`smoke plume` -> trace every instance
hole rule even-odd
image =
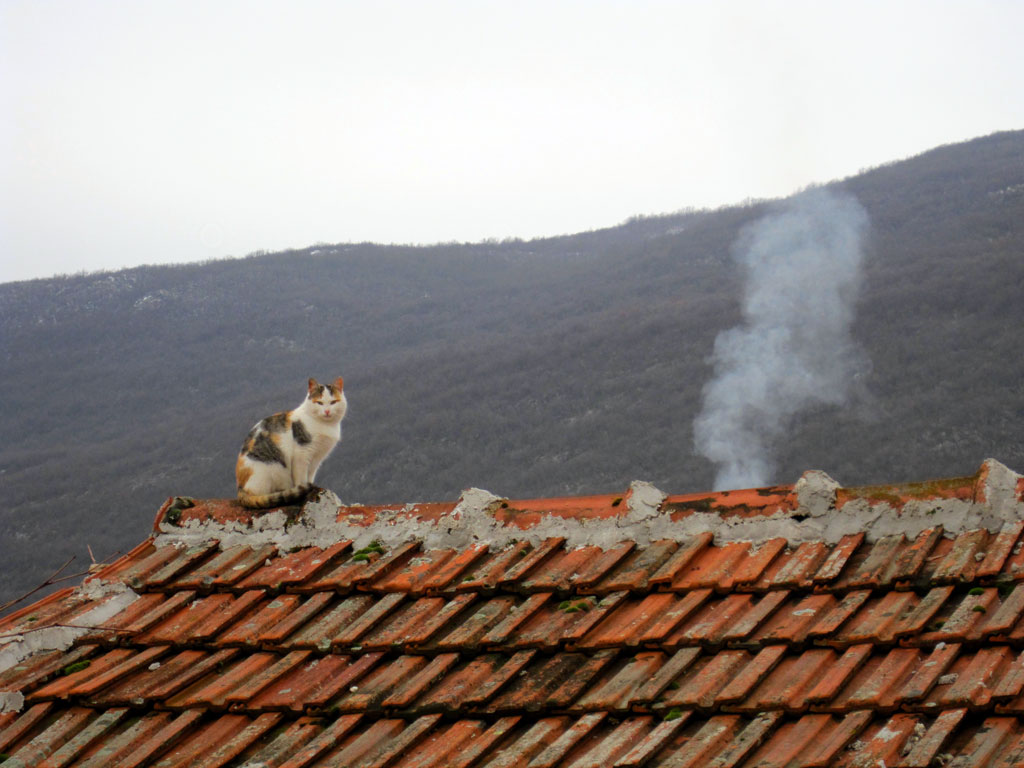
[[[776,463],[772,452],[800,410],[816,404],[843,405],[849,397],[855,374],[867,366],[866,356],[850,335],[863,261],[861,241],[869,223],[866,212],[854,198],[815,188],[789,199],[784,208],[744,228],[733,247],[733,255],[744,272],[743,324],[718,334],[713,350],[714,378],[704,386],[702,410],[694,422],[695,449],[717,465],[716,490],[764,486],[772,482]]]

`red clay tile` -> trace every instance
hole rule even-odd
[[[533,758],[558,740],[572,722],[567,717],[548,717],[536,721],[522,732],[513,740],[505,745],[494,758],[485,764],[490,768],[526,768]]]
[[[521,580],[527,578],[530,573],[540,566],[549,558],[562,548],[565,539],[561,537],[553,537],[546,540],[539,546],[529,551],[522,550],[523,556],[517,561],[510,564],[510,566],[502,576],[498,578],[497,585],[512,588]]]
[[[66,710],[62,713],[29,741],[11,749],[10,756],[18,761],[24,766],[37,766],[73,739],[95,719],[95,711],[85,708],[75,707]]]
[[[903,759],[901,765],[907,768],[928,768],[934,764],[951,734],[959,725],[962,719],[967,713],[967,709],[953,709],[942,713],[928,728],[921,738],[913,746]]]
[[[267,743],[250,749],[249,754],[239,757],[240,764],[248,766],[259,766],[263,768],[272,768],[279,765],[292,756],[301,748],[307,744],[321,732],[322,726],[318,719],[309,717],[301,717],[297,720],[282,726],[273,738]]]
[[[54,702],[44,702],[31,705],[19,716],[0,730],[0,750],[6,753],[14,751],[14,746],[20,742],[51,714],[55,707]]]
[[[167,712],[150,712],[112,733],[108,732],[100,739],[85,748],[74,764],[76,768],[109,768],[117,765],[134,753],[135,749],[147,741],[155,734],[167,726],[175,716]]]
[[[578,642],[609,615],[615,612],[627,597],[629,593],[623,592],[606,594],[593,599],[593,607],[585,607],[592,601],[586,599],[575,601],[563,601],[568,603],[568,607],[564,609],[567,614],[572,612],[574,606],[582,608],[578,621],[564,634],[565,647],[571,650],[578,646]]]
[[[739,675],[740,671],[749,665],[751,657],[747,651],[724,651],[702,657],[688,669],[684,677],[677,681],[679,685],[678,689],[665,691],[659,706],[667,708],[673,707],[710,709],[716,702],[717,694]]]
[[[145,632],[133,638],[134,642],[145,644],[198,643],[209,641],[225,628],[235,622],[255,606],[263,598],[264,593],[258,589],[237,596],[230,593],[217,593],[196,600]]]
[[[192,684],[209,673],[214,672],[239,654],[236,648],[213,653],[196,650],[186,650],[139,669],[132,675],[127,676],[90,698],[90,703],[99,706],[138,705],[147,701],[160,702]]]
[[[113,649],[92,659],[80,662],[78,671],[63,674],[31,694],[30,700],[37,701],[55,698],[68,698],[70,692],[78,686],[88,684],[95,676],[101,676],[123,664],[125,660],[135,656],[136,652],[130,649]],[[161,653],[167,649],[160,648]]]
[[[327,703],[361,679],[384,655],[380,653],[371,653],[353,657],[343,655],[307,656],[300,665],[291,666],[282,674],[265,687],[246,704],[248,708],[254,710],[290,710],[299,713],[307,709],[315,710],[325,707]]]
[[[721,546],[707,547],[697,554],[687,566],[678,571],[670,586],[674,590],[685,590],[703,588],[716,589],[722,587],[721,582],[737,568],[739,564],[746,558],[751,546],[749,542],[730,542]]]
[[[279,765],[278,768],[305,768],[310,765],[329,750],[331,750],[346,739],[363,718],[360,714],[342,715],[328,725],[315,737],[307,743],[287,760]]]
[[[658,763],[665,768],[702,768],[708,765],[740,732],[743,726],[743,721],[739,716],[730,715],[728,716],[714,716],[704,722],[703,726],[679,749],[673,753],[668,759]]]
[[[834,664],[828,667],[821,678],[807,694],[807,702],[812,705],[818,705],[830,703],[838,693],[861,668],[871,655],[873,647],[870,643],[848,647],[840,659]]]
[[[341,692],[339,698],[329,703],[328,708],[337,707],[338,711],[345,712],[377,711],[382,708],[384,700],[397,691],[409,680],[413,678],[431,663],[430,657],[403,655],[387,663],[377,665],[348,690]]]
[[[768,619],[764,621],[750,639],[756,643],[773,642],[802,643],[811,629],[838,605],[838,600],[830,593],[808,595],[795,604],[791,602],[773,613]]]
[[[672,583],[678,574],[686,570],[694,559],[700,555],[713,541],[713,534],[705,532],[681,542],[678,548],[650,577],[649,582],[652,586],[666,586]]]
[[[546,696],[543,700],[544,707],[549,709],[562,710],[568,708],[602,671],[614,661],[615,651],[606,649],[585,656],[581,664],[576,667],[570,676],[563,679],[558,686],[553,688],[545,687]]]
[[[828,735],[833,725],[833,718],[828,715],[807,715],[795,720],[783,723],[772,737],[752,755],[750,761],[759,768],[783,768],[787,766],[808,766],[806,754],[822,743],[822,738]]]
[[[277,625],[293,613],[301,603],[301,598],[297,595],[280,595],[272,598],[265,598],[256,605],[252,611],[218,635],[214,643],[220,646],[258,646],[260,635]]]
[[[351,546],[351,541],[343,540],[327,548],[313,547],[304,548],[272,560],[269,565],[261,566],[237,584],[239,589],[263,588],[273,590],[277,590],[312,579],[320,572],[345,555]]]
[[[755,606],[726,627],[721,627],[718,632],[711,634],[707,639],[713,643],[720,643],[737,644],[757,630],[759,626],[769,618],[789,597],[789,592],[785,590],[776,590],[760,596]]]
[[[233,689],[230,694],[224,697],[225,703],[229,705],[236,704],[245,704],[283,676],[291,672],[305,662],[310,656],[311,652],[307,650],[294,651],[279,658],[273,663],[257,672],[247,676],[243,684]]]
[[[510,637],[548,602],[553,596],[549,593],[538,593],[532,595],[519,605],[511,610],[504,619],[494,626],[479,640],[482,645],[500,645],[506,643]]]
[[[723,574],[717,584],[718,591],[744,587],[759,581],[770,565],[785,548],[787,543],[784,538],[773,538],[761,543],[751,543],[744,557],[733,570]]]
[[[962,597],[958,603],[955,598],[947,602],[936,615],[934,621],[926,628],[930,630],[918,635],[913,640],[914,644],[929,645],[941,642],[958,642],[969,638],[973,639],[980,636],[990,610],[993,614],[998,603],[998,594],[995,588],[977,588]]]
[[[637,690],[633,700],[635,704],[646,706],[650,704],[675,683],[678,685],[678,680],[700,656],[702,651],[698,648],[692,647],[681,649],[672,655],[668,659],[646,684]]]
[[[634,642],[626,642],[630,645],[659,643],[671,634],[699,608],[709,600],[712,594],[709,589],[688,592],[681,596],[674,594],[672,603],[665,606],[664,611],[658,611],[658,605],[654,603],[650,606],[656,613],[652,622],[648,623],[636,638]],[[651,595],[646,599],[653,601],[656,595]]]
[[[37,764],[35,768],[65,768],[75,762],[92,744],[103,738],[127,716],[128,710],[124,708],[116,708],[107,711],[95,717],[89,724],[47,757]]]
[[[661,540],[653,542],[647,547],[635,549],[621,562],[590,589],[580,589],[581,594],[591,591],[600,594],[623,590],[636,592],[648,589],[650,585],[650,578],[672,555],[680,546],[675,540]]]
[[[621,722],[609,733],[603,734],[599,739],[583,743],[572,753],[567,756],[566,763],[576,768],[605,768],[610,765],[619,765],[621,759],[648,730],[648,718],[631,718]],[[595,713],[588,716],[596,724],[601,713]],[[537,768],[553,766],[555,762],[538,763]],[[530,768],[534,766],[535,761],[530,763]]]
[[[45,652],[31,656],[20,663],[10,667],[0,674],[0,692],[21,692],[26,694],[53,678],[61,670],[88,658],[97,651],[97,646],[91,645],[76,646],[67,652],[57,651]]]
[[[657,651],[640,653],[622,661],[595,681],[589,691],[572,705],[572,710],[624,710],[628,709],[638,691],[645,686],[664,665],[667,659],[666,654]]]
[[[508,570],[527,556],[531,549],[530,545],[523,541],[517,541],[496,552],[485,553],[454,586],[457,591],[478,590],[493,590]]]
[[[888,643],[895,639],[918,634],[923,631],[947,602],[953,593],[953,586],[933,588],[910,610],[904,612],[879,636],[879,640]]]
[[[568,728],[552,743],[535,756],[529,763],[529,768],[555,768],[570,751],[605,719],[606,713],[598,712],[583,716]],[[589,759],[587,763],[576,762],[572,763],[579,768],[593,763]],[[605,765],[609,756],[604,756],[605,762],[594,764],[598,766]]]
[[[408,749],[397,764],[404,768],[445,768],[453,764],[455,760],[480,739],[488,726],[481,720],[459,720],[449,725],[440,724],[436,727],[415,745]]]
[[[730,705],[731,709],[742,712],[755,713],[783,709],[789,711],[801,711],[808,706],[808,696],[829,669],[835,665],[837,658],[833,651],[824,649],[808,650],[799,655],[790,655],[774,666],[771,671],[744,701]]]
[[[815,741],[809,750],[806,750],[802,758],[805,768],[829,768],[847,745],[861,733],[871,720],[872,713],[865,711],[851,712],[834,725],[830,722],[830,727],[822,738]]]
[[[257,643],[263,647],[272,646],[279,644],[302,627],[333,601],[334,595],[329,592],[322,592],[310,596],[302,600],[285,616],[276,624],[261,631],[256,639]]]
[[[131,752],[123,756],[114,768],[139,768],[153,764],[152,760],[180,741],[185,735],[190,733],[202,719],[204,713],[197,710],[183,712],[165,724],[159,723],[159,727],[145,732],[141,741],[133,744]]]
[[[430,731],[435,727],[440,719],[441,715],[429,715],[421,717],[410,723],[392,739],[376,748],[368,757],[363,759],[359,764],[368,768],[384,768],[392,763],[397,757],[413,747],[427,736]]]
[[[981,633],[985,637],[996,634],[1005,634],[1011,631],[1024,613],[1024,585],[1017,584],[1009,594],[1004,597],[999,605],[980,627]]]
[[[864,538],[863,532],[842,537],[817,571],[812,578],[813,583],[824,586],[837,579],[852,555],[860,546]]]
[[[614,762],[613,768],[638,768],[648,764],[651,758],[665,747],[681,730],[691,716],[691,712],[681,712],[679,716],[668,720],[663,720],[654,727],[627,752]],[[637,718],[637,722],[647,726],[651,719],[647,717]]]
[[[325,610],[320,607],[314,618],[279,643],[283,648],[313,648],[325,651],[329,649],[335,637],[360,616],[371,608],[378,598],[373,595],[359,594],[346,597],[340,602]],[[311,597],[311,601],[317,598]]]
[[[151,628],[173,614],[177,613],[194,598],[196,592],[182,591],[169,595],[157,592],[144,594],[120,612],[104,622],[103,627],[124,631],[108,632],[102,629],[90,634],[85,639],[110,642],[131,642],[136,640],[135,635]]]
[[[191,570],[168,583],[165,587],[177,589],[199,589],[203,590],[229,586],[242,580],[274,556],[276,550],[271,544],[254,549],[243,544],[220,551],[199,567]]]
[[[866,602],[863,607],[838,630],[831,633],[829,644],[839,646],[874,641],[878,642],[887,637],[891,638],[894,628],[898,626],[901,618],[909,615],[918,603],[917,595],[913,592],[890,591]]]
[[[1019,739],[1020,727],[1016,719],[995,717],[986,719],[956,760],[959,764],[966,767],[999,765],[995,761],[1007,760],[1002,765],[1018,765],[1021,755],[1021,747]]]
[[[894,560],[891,567],[887,571],[883,580],[884,584],[899,583],[908,583],[915,580],[923,568],[927,559],[942,536],[944,531],[941,525],[933,528],[922,531],[913,542],[904,548]]]
[[[534,659],[536,652],[532,651],[521,651],[514,654],[505,661],[485,680],[465,696],[465,704],[472,706],[481,705],[489,701],[509,684],[517,675],[521,674],[530,662]]]
[[[878,655],[868,660],[841,693],[830,702],[829,707],[838,711],[853,709],[889,710],[898,705],[900,691],[918,667],[924,661],[919,650],[911,648],[893,648],[888,653]]]
[[[492,754],[498,747],[520,720],[519,716],[502,717],[496,721],[461,752],[453,757],[451,762],[443,764],[445,768],[469,768],[476,763],[482,756]],[[437,768],[441,768],[440,764]]]
[[[389,695],[381,702],[381,706],[387,709],[395,708],[402,709],[409,707],[431,686],[439,680],[459,659],[458,654],[449,653],[436,656],[418,672],[410,677],[398,688]]]
[[[1024,521],[1005,522],[999,533],[989,540],[984,558],[975,571],[975,577],[979,579],[989,579],[999,574],[1012,556],[1024,528]]]
[[[809,587],[813,584],[811,578],[818,570],[830,553],[828,546],[822,541],[802,542],[793,552],[780,555],[765,571],[757,585],[758,589]]]
[[[468,575],[472,567],[486,557],[488,553],[488,547],[482,544],[470,547],[456,554],[439,567],[435,567],[419,586],[419,592],[430,594],[447,589],[461,582],[468,582],[473,578]]]
[[[456,556],[456,550],[446,549],[421,552],[408,559],[400,566],[392,569],[380,577],[365,585],[375,591],[390,592],[399,592],[416,595],[426,591],[425,583]]]
[[[712,642],[710,638],[719,636],[754,607],[755,598],[750,594],[735,594],[705,603],[700,610],[694,612],[673,631],[666,636],[660,643],[663,648],[673,648],[678,646]]]
[[[171,546],[163,548],[176,553],[174,557],[163,562],[160,567],[137,578],[132,584],[144,589],[159,589],[164,587],[186,572],[200,565],[217,552],[217,542],[205,542],[194,546],[186,548]]]
[[[463,662],[445,676],[441,681],[422,697],[418,703],[423,711],[434,711],[439,709],[450,712],[461,708],[466,702],[468,697],[484,683],[493,680],[502,666],[509,660],[504,654],[493,653],[478,656]]]
[[[1021,653],[1009,666],[996,682],[991,692],[992,698],[997,701],[1003,701],[1011,699],[1019,695],[1024,686],[1024,653]]]
[[[912,677],[906,681],[899,693],[899,697],[905,704],[918,702],[926,697],[936,683],[946,672],[960,654],[961,648],[959,644],[940,644],[932,649],[926,660],[922,662]]]
[[[612,661],[614,654],[607,651],[599,651],[590,655],[562,653],[530,665],[529,673],[516,677],[488,702],[486,711],[501,713],[509,711],[541,711],[546,707],[567,707],[600,671]]]
[[[850,749],[843,754],[836,764],[840,768],[866,768],[884,765],[897,765],[904,746],[921,724],[917,715],[897,714],[886,721],[875,721],[868,726]]]
[[[484,637],[504,623],[512,618],[512,613],[516,607],[516,598],[509,596],[504,596],[490,599],[481,604],[476,604],[473,612],[461,618],[453,627],[426,647],[439,650],[460,649],[476,650]],[[528,599],[527,603],[534,601],[534,609],[539,603],[543,603],[547,596],[539,598],[535,595]],[[498,633],[498,637],[506,637],[505,630],[501,629]]]
[[[949,707],[967,706],[974,708],[985,706],[991,700],[993,684],[1001,679],[1014,660],[1013,650],[1005,646],[991,648],[984,648],[977,651],[966,666],[958,671],[958,678],[949,688],[940,700],[943,705]]]
[[[570,550],[559,549],[540,564],[530,570],[528,576],[520,579],[517,588],[527,591],[568,591],[573,585],[573,580],[578,574],[591,566],[596,561],[600,561],[606,553],[598,547],[582,547]],[[620,550],[611,550],[620,558],[626,554]]]
[[[742,700],[765,678],[781,659],[786,651],[784,646],[777,645],[766,647],[756,654],[736,676],[731,679],[725,687],[720,690],[715,699],[717,704],[730,704]]]
[[[473,593],[461,593],[451,600],[440,598],[422,598],[405,606],[390,617],[384,625],[375,628],[359,642],[365,648],[414,648],[426,644],[432,636],[453,621],[477,599]]]
[[[194,708],[205,708],[222,709],[228,704],[227,698],[236,689],[244,686],[250,677],[259,673],[277,662],[277,655],[262,652],[246,656],[235,662],[224,666],[223,671],[208,675],[167,699],[164,704],[168,709],[179,710]]]
[[[332,590],[339,592],[345,592],[384,577],[403,566],[416,553],[420,546],[419,542],[414,541],[401,545],[381,554],[373,553],[355,554],[350,557],[343,557],[319,572],[314,578],[288,588],[288,590],[304,593]]]
[[[279,722],[281,715],[269,712],[253,720],[243,716],[225,715],[210,722],[200,729],[189,734],[164,757],[154,764],[154,768],[220,768],[226,765],[258,740]]]
[[[361,637],[372,629],[375,625],[384,620],[387,616],[407,599],[405,595],[400,593],[389,593],[375,598],[372,604],[335,633],[331,643],[337,647],[349,646],[357,643]]]
[[[861,548],[856,559],[852,558],[842,577],[838,579],[834,585],[838,589],[854,589],[868,587],[876,587],[882,584],[886,573],[898,559],[897,555],[903,550],[906,540],[902,533],[885,537],[870,545]]]
[[[964,532],[956,537],[951,548],[944,558],[940,559],[931,569],[926,569],[926,575],[931,582],[938,584],[947,583],[966,582],[972,580],[976,571],[983,560],[979,560],[976,556],[985,557],[989,534],[985,529]]]

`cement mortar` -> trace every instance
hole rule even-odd
[[[884,500],[853,499],[836,509],[838,483],[822,471],[807,471],[794,486],[798,508],[761,515],[722,515],[717,512],[694,512],[675,522],[661,509],[667,495],[647,482],[633,481],[620,514],[604,519],[580,519],[546,515],[526,530],[499,522],[494,513],[506,500],[484,489],[467,489],[452,512],[435,521],[411,517],[416,505],[408,505],[402,511],[376,510],[375,520],[367,526],[337,518],[342,502],[329,491],[305,505],[299,518],[288,524],[284,512],[273,512],[245,522],[190,521],[181,527],[162,522],[156,545],[192,546],[216,539],[222,548],[245,545],[255,548],[270,543],[282,551],[313,546],[324,548],[344,539],[351,539],[355,550],[376,541],[387,549],[420,540],[424,549],[461,548],[482,544],[498,550],[517,540],[537,544],[551,537],[564,537],[567,547],[596,546],[607,549],[628,540],[642,547],[661,539],[683,540],[710,531],[718,544],[734,541],[758,542],[780,537],[795,545],[809,540],[836,544],[844,536],[863,532],[869,542],[893,535],[915,536],[924,530],[941,524],[947,537],[982,527],[996,533],[1004,524],[1024,519],[1024,505],[1017,496],[1018,475],[991,458],[982,465],[977,500],[948,499],[910,500],[897,507]]]
[[[139,595],[122,583],[116,582],[107,584],[91,581],[79,588],[76,593],[83,598],[91,600],[103,600],[98,605],[75,618],[72,626],[44,626],[0,639],[0,673],[20,663],[34,653],[68,649],[80,637],[99,628],[138,599]],[[0,711],[19,711],[24,699],[19,704],[11,695],[5,695],[0,701]]]

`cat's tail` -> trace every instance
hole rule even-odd
[[[304,500],[312,488],[308,483],[293,488],[260,495],[251,494],[242,489],[238,490],[238,498],[242,505],[249,508],[264,509],[288,505]]]

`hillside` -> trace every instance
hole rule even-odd
[[[1,285],[0,464],[0,602],[36,583],[74,553],[78,569],[88,564],[87,544],[100,559],[142,540],[167,495],[232,496],[234,456],[244,434],[259,417],[299,404],[307,377],[344,375],[350,404],[343,441],[319,478],[349,503],[455,499],[464,487],[478,486],[509,497],[616,492],[638,477],[671,492],[709,490],[715,468],[693,450],[693,428],[716,334],[739,321],[740,276],[729,252],[741,229],[774,207],[762,202],[746,206],[637,219],[607,230],[549,239],[413,247],[343,244],[187,266],[151,267]],[[1024,470],[1024,130],[950,146],[863,173],[834,185],[859,198],[871,221],[864,280],[852,332],[870,360],[852,407],[817,407],[803,413],[777,449],[778,482],[792,482],[805,468],[823,468],[846,486],[972,473],[988,455]]]

